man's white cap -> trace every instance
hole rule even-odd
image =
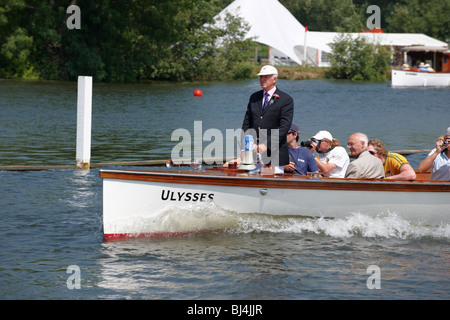
[[[332,135],[327,131],[318,131],[315,136],[312,137],[318,140],[326,139],[330,141],[334,140],[333,139]]]
[[[446,135],[449,136],[450,134],[450,127],[448,127],[447,130]]]
[[[264,75],[274,75],[278,76],[278,72],[276,68],[270,65],[266,65],[262,67],[260,71],[257,75],[259,76]]]

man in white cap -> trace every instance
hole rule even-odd
[[[289,164],[289,158],[288,147],[286,137],[292,122],[294,110],[294,103],[292,97],[277,88],[276,84],[278,77],[278,72],[276,68],[269,65],[263,66],[258,74],[261,86],[263,90],[253,93],[250,97],[243,122],[242,128],[245,133],[252,128],[256,135],[255,140],[257,147],[257,152],[261,154],[262,161],[266,165],[270,165],[275,166],[275,173],[284,172],[284,166]]]
[[[362,133],[358,132],[351,135],[348,140],[347,146],[350,151],[351,155],[357,159],[353,161],[349,164],[344,178],[351,178],[380,179],[384,179],[385,175],[383,164],[379,158],[375,157],[367,151],[368,143],[368,139],[366,135]]]
[[[311,150],[312,152],[317,151],[319,156],[315,158],[318,167],[325,177],[331,177],[342,178],[344,177],[348,166],[350,162],[348,154],[344,148],[340,146],[338,141],[332,137],[331,133],[327,131],[319,131],[312,137]]]

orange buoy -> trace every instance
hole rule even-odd
[[[201,97],[202,95],[202,91],[198,89],[197,88],[194,92],[194,96]]]

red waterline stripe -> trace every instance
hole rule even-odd
[[[147,238],[155,238],[153,239],[166,238],[177,237],[184,236],[202,234],[207,233],[211,233],[223,231],[218,229],[216,230],[203,230],[195,231],[173,232],[165,232],[143,233],[130,233],[108,234],[104,234],[105,241],[113,241],[130,239]]]

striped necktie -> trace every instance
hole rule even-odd
[[[266,107],[269,101],[269,93],[267,92],[265,92],[265,98],[262,110],[263,110],[263,112]]]

